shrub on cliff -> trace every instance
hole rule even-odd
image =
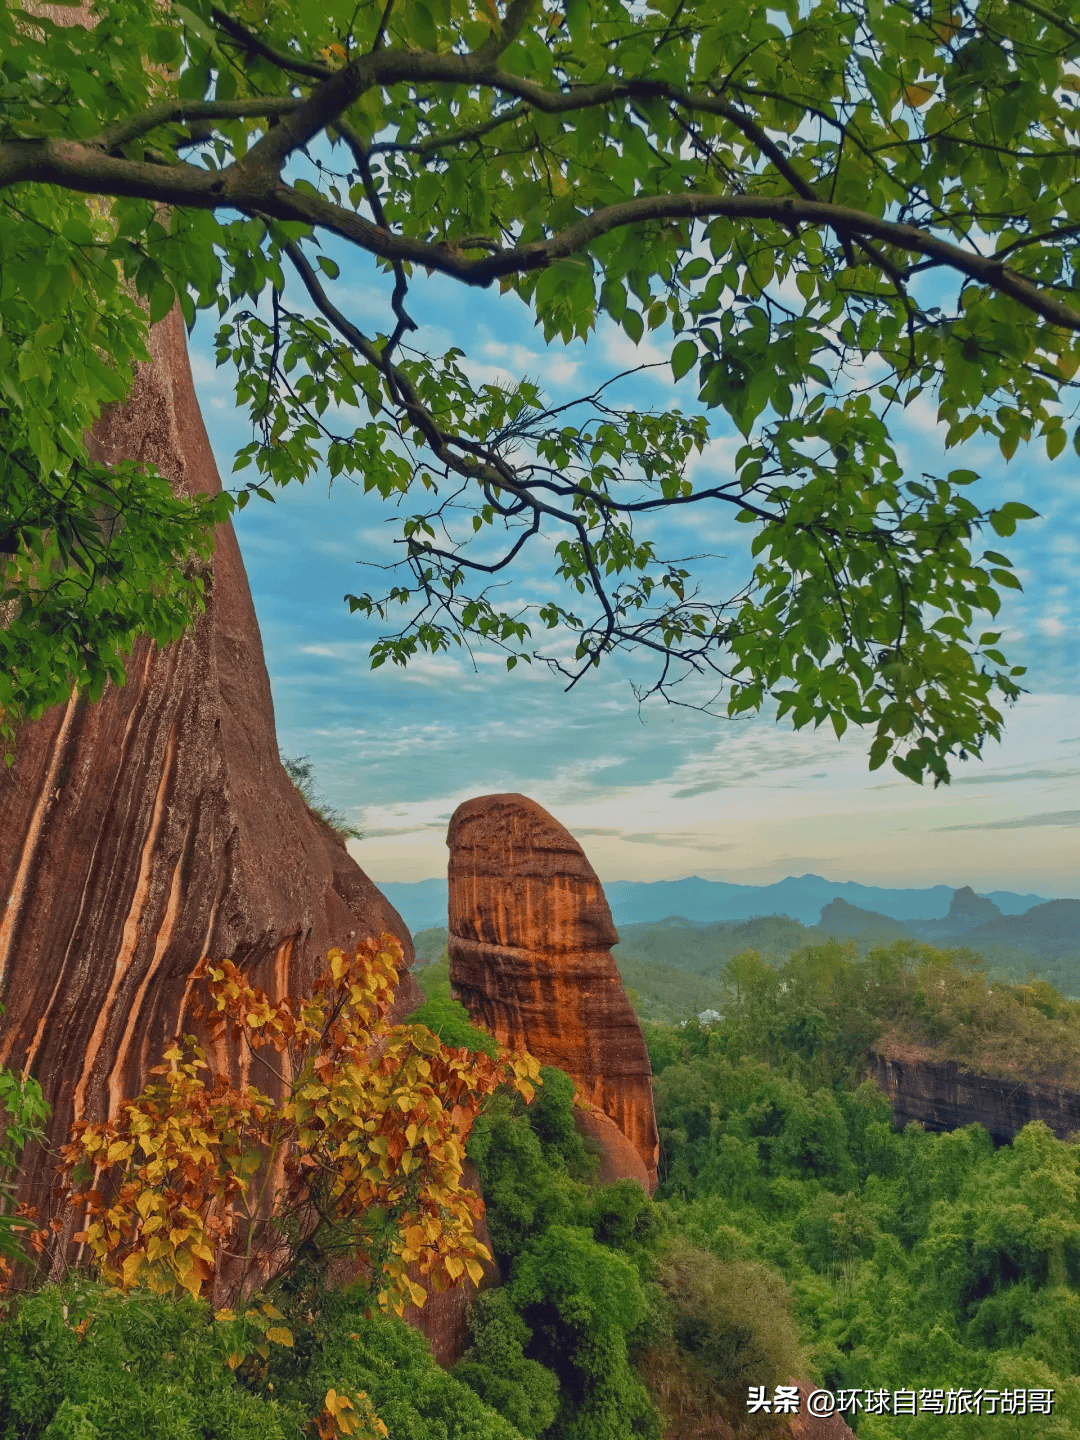
[[[531,1099],[539,1065],[529,1056],[449,1049],[425,1027],[386,1024],[402,957],[398,942],[388,935],[359,945],[351,958],[333,949],[311,998],[270,1001],[229,962],[200,962],[211,996],[207,1029],[257,1053],[269,1043],[281,1057],[286,1095],[278,1104],[251,1085],[235,1091],[224,1074],[207,1084],[205,1055],[191,1037],[170,1044],[144,1093],[102,1124],[75,1123],[73,1142],[64,1148],[65,1202],[84,1207],[88,1222],[81,1234],[104,1277],[127,1288],[140,1282],[164,1294],[180,1287],[197,1296],[211,1294],[220,1255],[228,1252],[242,1261],[234,1289],[243,1300],[255,1279],[284,1288],[301,1263],[327,1265],[338,1255],[371,1274],[378,1306],[401,1313],[408,1300],[422,1306],[425,1294],[409,1267],[446,1289],[467,1274],[478,1283],[487,1252],[472,1231],[483,1202],[460,1186],[467,1134],[488,1096],[505,1083]],[[280,1168],[282,1178],[269,1206],[262,1205],[267,1178]],[[79,1185],[95,1170],[99,1185],[83,1192]],[[47,1230],[34,1236],[43,1247]]]

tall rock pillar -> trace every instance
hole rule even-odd
[[[14,767],[0,770],[0,1001],[0,1064],[37,1077],[52,1108],[49,1140],[54,1149],[68,1140],[72,1120],[100,1121],[141,1089],[169,1036],[199,1029],[190,1019],[193,969],[202,956],[229,957],[273,998],[308,990],[329,949],[388,931],[399,938],[411,962],[411,938],[399,915],[354,862],[337,836],[313,818],[279,762],[270,687],[249,587],[233,530],[227,524],[218,531],[206,612],[188,635],[164,650],[140,640],[129,660],[127,685],[108,689],[97,705],[73,700],[19,730]],[[129,399],[104,415],[94,431],[95,459],[153,461],[179,494],[214,493],[221,485],[194,392],[180,313],[176,309],[150,332],[151,364],[141,367]],[[55,1159],[35,1145],[26,1155],[18,1196],[47,1212]],[[209,1054],[215,1069],[274,1095],[277,1083],[265,1064],[217,1045]],[[407,973],[399,990],[398,1017],[423,1000]]]
[[[547,812],[522,794],[495,794],[467,801],[454,812],[448,829],[450,982],[474,1018],[506,1045],[526,1048],[542,1062],[572,1074],[583,1094],[617,1127],[639,1156],[650,1191],[656,1186],[659,1149],[649,1059],[638,1021],[628,1000],[609,947],[619,941],[600,882],[576,840]]]

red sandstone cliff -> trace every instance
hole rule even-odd
[[[192,971],[201,956],[230,957],[273,997],[307,991],[329,947],[387,930],[399,937],[411,961],[411,940],[403,922],[330,831],[313,818],[279,762],[270,687],[247,579],[232,527],[219,530],[206,612],[189,635],[163,651],[141,640],[131,656],[126,686],[108,689],[99,704],[71,703],[20,729],[13,769],[0,775],[0,993],[0,1064],[36,1075],[53,1110],[49,1137],[54,1148],[66,1141],[73,1119],[98,1120],[141,1089],[168,1036],[191,1029]],[[153,461],[181,495],[218,491],[220,482],[192,385],[181,318],[176,310],[151,331],[152,364],[141,368],[129,400],[101,418],[92,440],[98,459]],[[18,1195],[45,1209],[54,1176],[50,1157],[34,1146],[27,1154]],[[218,1050],[213,1064],[243,1084],[249,1061]],[[411,976],[404,976],[395,1012],[401,1016],[423,1000]],[[273,1095],[273,1076],[252,1073],[251,1080]]]
[[[522,794],[481,796],[457,807],[449,826],[449,943],[451,984],[476,1021],[509,1046],[527,1048],[543,1064],[565,1069],[578,1083],[580,1090],[629,1139],[644,1170],[644,1177],[631,1159],[619,1172],[642,1178],[650,1191],[656,1187],[659,1148],[648,1056],[637,1018],[629,1003],[609,948],[619,940],[599,880],[577,842],[550,814]],[[609,1129],[600,1122],[594,1127],[602,1144]],[[609,1170],[615,1161],[605,1145]]]

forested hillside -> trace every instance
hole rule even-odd
[[[937,921],[924,927],[859,909],[837,899],[823,909],[821,925],[810,928],[786,916],[759,917],[740,923],[696,924],[674,916],[661,923],[620,926],[621,943],[612,950],[626,985],[633,989],[639,1014],[650,1020],[678,1022],[712,1008],[723,1012],[723,969],[738,955],[751,949],[774,968],[797,951],[836,938],[850,945],[856,955],[866,956],[873,949],[905,939],[916,948],[920,938],[964,952],[984,968],[989,977],[1015,983],[1044,980],[1066,997],[1080,998],[1080,902],[1063,900],[1046,903],[1018,916],[1005,916],[973,928],[958,927],[941,938]],[[921,934],[922,927],[935,932],[928,938]]]

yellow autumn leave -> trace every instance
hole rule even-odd
[[[291,1078],[277,1097],[212,1073],[202,1047],[191,1034],[169,1043],[144,1092],[101,1125],[76,1124],[62,1167],[68,1203],[85,1207],[84,1237],[105,1280],[206,1297],[213,1291],[223,1249],[245,1258],[237,1285],[240,1298],[282,1279],[294,1268],[300,1251],[327,1264],[344,1254],[374,1279],[380,1307],[402,1313],[408,1304],[423,1305],[429,1290],[481,1279],[489,1253],[473,1232],[484,1203],[461,1183],[466,1138],[486,1098],[505,1083],[530,1100],[540,1072],[535,1057],[498,1048],[495,1057],[448,1048],[424,1026],[390,1026],[387,1021],[403,959],[398,941],[388,935],[362,943],[351,956],[334,949],[310,996],[272,1001],[228,960],[197,966],[196,979],[206,982],[207,998],[195,1011],[213,1041],[224,1040],[253,1054],[270,1046],[282,1057],[281,1072]],[[263,1333],[257,1351],[293,1341],[279,1310],[247,1311]],[[78,1191],[72,1176],[91,1155],[101,1172],[97,1189]],[[266,1176],[282,1177],[267,1199]]]
[[[907,104],[913,108],[919,108],[927,103],[931,99],[935,92],[934,84],[922,83],[913,83],[903,86],[903,95]]]

